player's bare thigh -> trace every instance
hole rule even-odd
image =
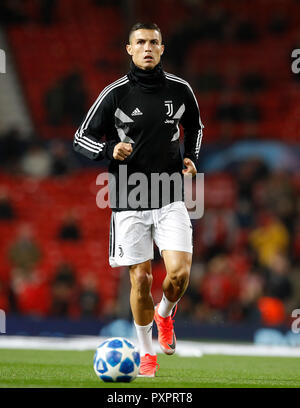
[[[174,273],[178,270],[183,268],[184,269],[190,270],[192,263],[192,253],[184,251],[168,250],[162,250],[162,256],[164,260],[165,265],[166,265],[167,272]]]

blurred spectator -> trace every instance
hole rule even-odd
[[[63,263],[58,266],[55,275],[51,285],[51,304],[50,315],[58,317],[77,316],[79,311],[78,308],[77,288],[77,284],[75,276],[75,272],[72,265],[67,263]]]
[[[266,187],[264,191],[264,195],[265,205],[276,214],[286,227],[291,235],[294,233],[296,223],[295,222],[296,217],[297,213],[297,195],[294,187],[292,181],[291,176],[288,172],[282,171],[276,171],[271,174],[268,180]]]
[[[76,126],[80,125],[83,119],[86,114],[87,108],[87,92],[84,85],[83,78],[82,74],[78,71],[75,71],[64,78],[63,84],[64,94],[64,110],[67,116],[70,118],[72,125]]]
[[[16,239],[12,244],[9,249],[9,258],[13,265],[14,266],[24,271],[31,270],[41,258],[41,252],[39,247],[34,239],[32,227],[28,224],[23,224],[19,227],[18,234]]]
[[[254,213],[254,209],[250,201],[244,198],[240,198],[237,203],[236,210],[236,217],[239,227],[243,229],[248,229],[252,227],[254,223],[255,218]]]
[[[234,212],[229,209],[207,209],[205,213],[205,217],[196,225],[194,234],[195,238],[195,255],[207,261],[209,260],[218,254],[226,252],[230,249],[234,242],[234,238],[236,233],[237,224]]]
[[[23,314],[41,316],[45,317],[49,314],[50,304],[50,295],[48,283],[42,280],[39,275],[39,271],[35,270],[33,267],[25,270],[24,268],[14,267],[11,272],[11,286],[12,292],[10,301],[13,305],[13,311]]]
[[[65,123],[69,123],[74,126],[79,126],[85,116],[87,109],[87,92],[84,85],[82,74],[78,71],[74,71],[59,80],[53,87],[49,89],[45,95],[45,104],[47,115],[47,120],[50,125],[55,126],[59,126]]]
[[[62,223],[59,229],[58,236],[61,240],[77,241],[82,239],[82,235],[81,230],[76,212],[72,210],[66,214],[65,215],[63,219]]]
[[[263,295],[264,284],[264,280],[259,270],[254,269],[243,277],[240,282],[240,289],[239,300],[241,307],[241,321],[249,322],[254,323],[261,323],[261,314],[258,307],[257,302],[259,298]]]
[[[100,301],[100,297],[97,288],[97,281],[95,275],[90,273],[84,275],[81,284],[81,288],[79,294],[79,300],[80,310],[81,316],[86,317],[93,317],[91,316],[97,317],[99,314]]]
[[[259,158],[253,158],[241,162],[236,170],[235,175],[236,174],[238,195],[239,199],[246,200],[250,206],[254,206],[254,190],[257,182],[261,182],[267,179],[267,177],[269,174],[269,170],[264,161]]]
[[[275,215],[269,212],[261,212],[258,216],[257,227],[250,233],[249,240],[250,244],[257,254],[260,265],[267,267],[269,267],[272,261],[275,254],[279,252],[283,252],[287,251],[289,246],[290,238],[289,234],[286,228]]]
[[[51,174],[54,176],[62,176],[68,174],[72,170],[76,169],[76,162],[70,154],[70,150],[66,146],[61,140],[55,140],[50,143],[50,152],[52,156],[52,167]]]
[[[59,79],[56,84],[47,91],[45,95],[45,102],[44,100],[46,111],[46,115],[47,115],[46,119],[49,125],[54,126],[58,126],[62,125],[65,114],[64,107],[65,109],[64,98],[64,92],[63,79]]]
[[[40,260],[42,255],[39,247],[35,241],[31,225],[27,224],[21,224],[16,239],[9,248],[8,257],[12,264],[12,268],[10,272],[11,279],[10,286],[8,293],[11,311],[26,314],[44,316],[48,315],[50,303],[49,296],[49,288],[47,283],[41,277],[37,265]]]
[[[38,178],[43,178],[47,177],[51,174],[52,164],[52,159],[50,154],[42,145],[38,144],[33,144],[25,154],[22,159],[20,163],[21,169],[25,175],[26,175]]]
[[[6,170],[10,172],[15,174],[19,172],[19,161],[26,151],[29,144],[29,139],[16,127],[14,127],[3,133],[0,137],[0,166]]]
[[[265,285],[264,292],[266,296],[274,297],[284,301],[288,300],[292,295],[292,287],[291,282],[289,277],[290,271],[290,266],[288,258],[282,253],[277,252],[273,254],[270,259],[269,264],[267,268],[265,268]]]
[[[8,193],[6,189],[0,187],[0,220],[12,220],[16,218],[16,216],[15,211]]]
[[[237,280],[234,275],[233,271],[228,260],[227,256],[221,255],[217,255],[207,264],[207,271],[202,280],[200,292],[203,299],[203,302],[213,309],[217,309],[226,313],[228,310],[231,304],[238,300],[238,291],[239,289]]]

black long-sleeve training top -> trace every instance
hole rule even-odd
[[[188,82],[172,74],[164,72],[160,63],[152,70],[147,71],[140,69],[131,62],[131,69],[129,73],[106,87],[100,94],[95,102],[91,107],[75,135],[73,146],[76,151],[93,160],[111,159],[108,172],[116,178],[116,202],[111,206],[113,210],[144,210],[163,206],[161,198],[158,206],[153,207],[151,203],[151,195],[150,178],[153,173],[181,174],[183,167],[183,159],[181,155],[179,138],[180,134],[179,125],[181,124],[184,130],[184,158],[190,158],[196,164],[201,146],[203,125],[201,121],[198,104],[194,94]],[[149,181],[148,196],[138,207],[120,201],[121,189],[128,195],[136,186],[127,185],[125,191],[124,186],[119,185],[120,174],[118,168],[126,164],[128,177],[134,173],[143,173]],[[113,159],[113,149],[120,141],[131,143],[133,150],[130,156],[123,161]],[[171,190],[170,202],[177,200]]]

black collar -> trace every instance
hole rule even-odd
[[[130,67],[130,71],[128,75],[129,80],[136,86],[141,86],[142,90],[149,93],[157,91],[165,85],[165,75],[161,63],[157,64],[152,70],[144,70],[139,68],[131,61]]]

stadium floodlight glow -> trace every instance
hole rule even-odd
[[[6,54],[4,50],[0,49],[0,73],[6,73]]]

